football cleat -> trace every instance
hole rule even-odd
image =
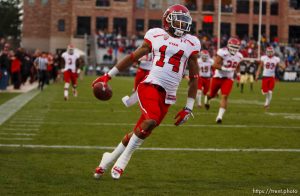
[[[64,100],[67,101],[69,99],[68,96],[64,96]]]
[[[198,104],[197,106],[199,109],[202,108],[202,107],[203,106]]]
[[[221,118],[217,118],[216,121],[217,124],[222,124],[222,119]]]
[[[105,171],[102,167],[98,167],[95,169],[94,178],[96,179],[100,179],[103,175]]]
[[[209,110],[210,108],[210,104],[206,103],[205,106],[206,110]]]
[[[264,109],[267,110],[269,109],[269,105],[264,105]]]
[[[117,166],[114,166],[111,171],[111,175],[114,180],[118,180],[121,176],[122,175],[124,170]]]
[[[73,96],[76,97],[78,96],[78,94],[77,90],[73,90]]]

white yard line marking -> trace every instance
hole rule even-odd
[[[187,125],[183,125],[183,127],[205,127],[224,128],[261,128],[280,129],[299,129],[300,131],[300,126],[282,126],[262,125],[221,125],[203,124],[185,124]],[[64,121],[65,122],[52,122],[48,121],[43,124],[48,125],[61,125],[65,124],[76,125],[98,126],[134,126],[137,124],[131,123],[98,123],[76,122],[72,122],[72,123]],[[175,127],[175,125],[173,124],[162,124],[159,126],[164,127]]]
[[[41,92],[37,90],[33,90],[33,91],[19,95],[12,99],[8,101],[1,105],[0,106],[0,125],[1,125],[18,111],[32,99],[38,94]]]
[[[29,121],[31,120],[25,121],[19,121],[14,120],[10,121],[10,124],[19,124],[34,125],[40,125],[44,122],[42,121]]]
[[[4,129],[0,129],[0,130],[9,131],[39,131],[39,129],[31,129],[17,128],[2,128]]]
[[[296,120],[300,120],[300,113],[265,113],[271,116],[281,116],[286,119]]]
[[[24,127],[28,128],[32,127],[36,128],[40,127],[40,125],[30,124],[7,124],[6,127]]]
[[[291,149],[263,148],[159,148],[153,147],[149,148],[145,147],[146,148],[138,148],[138,150],[151,151],[180,151],[184,152],[188,151],[203,152],[300,152],[300,149]],[[60,149],[89,149],[112,150],[116,147],[100,146],[87,146],[57,145],[41,145],[21,144],[0,144],[0,147],[4,147],[23,148],[39,148]]]
[[[3,133],[0,132],[0,135],[9,135],[22,136],[34,136],[37,134],[33,134],[19,133],[5,133],[1,132]]]
[[[1,138],[0,136],[0,140],[33,140],[33,138]]]

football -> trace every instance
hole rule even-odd
[[[95,97],[100,100],[105,101],[109,100],[112,96],[112,91],[111,87],[106,83],[101,82],[97,83],[96,83],[93,88],[93,92]]]

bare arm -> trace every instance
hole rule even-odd
[[[255,80],[257,80],[261,72],[261,70],[263,66],[263,62],[261,61],[260,60],[259,65],[257,69]]]
[[[143,46],[141,46],[135,50],[132,54],[128,55],[124,58],[118,63],[114,66],[120,71],[123,71],[130,67],[131,65],[143,56],[147,54],[151,51],[151,47],[148,43],[144,41],[142,45]]]
[[[65,66],[65,59],[63,58],[61,58],[61,68],[62,70]]]
[[[216,69],[217,69],[221,70],[223,62],[223,61],[222,57],[221,57],[217,55],[214,60],[214,63],[212,67]]]
[[[286,66],[285,67],[284,63],[280,62],[279,64],[278,62],[278,66],[283,70],[285,70]]]
[[[188,97],[191,98],[195,99],[196,97],[198,85],[198,80],[199,70],[198,61],[197,63],[198,54],[193,54],[189,59],[188,61],[190,81],[189,79],[189,82]],[[192,109],[191,107],[190,109]]]

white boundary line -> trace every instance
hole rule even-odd
[[[153,147],[149,148],[138,148],[138,150],[151,151],[180,151],[185,152],[189,151],[200,152],[295,152],[300,153],[300,149],[285,149],[279,148],[280,149],[269,148],[160,148]],[[36,149],[34,148],[39,148],[44,149],[42,148],[51,149],[86,149],[107,150],[112,150],[116,147],[100,146],[82,146],[62,145],[41,145],[21,144],[0,144],[0,147],[24,148],[31,148]]]
[[[222,125],[204,124],[186,124],[181,127],[205,127],[224,128],[261,128],[280,129],[299,129],[300,131],[300,126],[285,126],[265,125]],[[51,122],[47,121],[43,123],[45,124],[43,125],[61,125],[65,124],[72,125],[78,125],[97,126],[134,126],[137,124],[131,123],[89,123],[85,122],[81,123],[77,122],[70,122],[72,123],[66,122]],[[175,127],[175,125],[173,124],[162,124],[158,126],[165,127]]]

